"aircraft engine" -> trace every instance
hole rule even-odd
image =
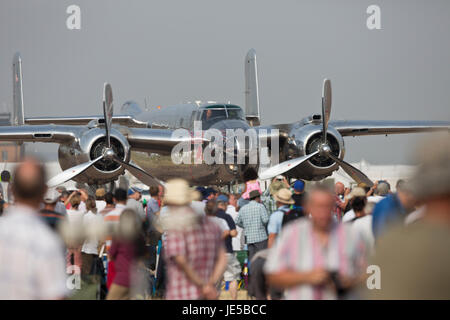
[[[320,151],[324,147],[323,142],[323,137],[321,124],[310,124],[292,130],[287,141],[282,150],[283,156],[288,160],[309,155],[317,151],[318,153],[286,173],[289,177],[311,180],[320,180],[332,174],[339,166],[333,159]],[[327,143],[325,147],[328,147],[331,154],[340,159],[343,159],[345,151],[344,140],[337,130],[329,126],[327,133]]]
[[[130,162],[130,146],[125,136],[116,129],[112,127],[113,109],[113,99],[111,85],[105,82],[103,93],[103,108],[104,118],[99,121],[91,121],[72,144],[68,145],[61,145],[58,152],[59,156],[59,161],[63,172],[53,177],[47,182],[48,186],[53,187],[72,179],[79,182],[83,182],[92,185],[98,185],[113,181],[123,174],[125,169],[142,182],[149,186],[154,185],[160,185],[161,182],[148,173],[136,165]]]
[[[63,171],[86,162],[92,161],[103,155],[107,148],[107,139],[104,129],[96,127],[86,130],[76,142],[71,145],[60,145],[58,152],[59,163]],[[106,183],[112,181],[117,180],[119,176],[123,174],[125,170],[124,166],[118,162],[104,156],[83,172],[73,178],[73,180],[91,185],[97,185]],[[110,136],[111,148],[117,157],[124,162],[128,163],[130,160],[130,147],[126,138],[117,130],[112,127]]]

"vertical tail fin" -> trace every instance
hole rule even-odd
[[[13,112],[12,125],[16,126],[24,124],[24,107],[23,98],[22,75],[22,60],[19,52],[17,52],[13,59]],[[25,152],[25,147],[23,143],[17,143],[20,147],[20,152],[19,156],[20,160],[24,158]]]
[[[247,54],[245,58],[245,106],[246,118],[251,126],[258,126],[260,123],[259,100],[258,85],[257,69],[256,56],[256,52],[254,49],[250,49]]]
[[[22,61],[20,55],[20,53],[16,53],[13,60],[13,114],[12,125],[24,125],[24,109],[23,98],[22,75]]]

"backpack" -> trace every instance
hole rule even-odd
[[[282,223],[282,228],[287,224],[295,220],[304,216],[303,208],[301,206],[297,206],[293,205],[288,209],[290,210],[280,210],[284,212]]]

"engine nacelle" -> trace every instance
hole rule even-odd
[[[87,128],[85,132],[74,143],[67,145],[60,145],[58,151],[58,157],[61,168],[65,170],[80,164],[93,160],[102,155],[106,145],[105,129],[97,127],[94,128]],[[102,159],[84,172],[73,179],[78,182],[94,185],[104,184],[118,179],[118,177],[124,173],[124,168],[120,165],[110,160]],[[111,145],[117,156],[125,162],[130,162],[130,147],[127,139],[117,130],[111,127]]]
[[[301,125],[293,127],[285,144],[283,147],[282,152],[286,160],[303,156],[312,153],[318,149],[322,141],[322,123]],[[317,155],[286,173],[290,177],[299,179],[314,180],[320,180],[330,175],[339,168],[339,165],[329,158]],[[328,127],[327,138],[332,154],[339,158],[343,159],[345,151],[344,140],[340,133],[332,127]]]

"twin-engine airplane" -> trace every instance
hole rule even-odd
[[[0,141],[57,143],[59,162],[63,172],[51,179],[48,185],[55,186],[71,179],[91,185],[99,185],[114,181],[127,170],[145,184],[154,185],[174,177],[185,178],[191,185],[222,185],[240,182],[243,170],[251,166],[258,170],[261,163],[225,164],[176,164],[170,159],[173,147],[191,138],[177,138],[173,134],[176,129],[183,128],[193,130],[195,121],[201,121],[203,129],[217,129],[223,131],[227,129],[254,129],[261,139],[277,132],[274,143],[268,145],[269,154],[278,149],[280,162],[259,173],[261,179],[267,179],[282,174],[288,177],[310,180],[320,180],[330,175],[340,167],[356,181],[372,185],[370,178],[344,160],[344,136],[381,135],[450,130],[450,121],[330,121],[331,107],[331,82],[326,79],[323,84],[322,99],[322,112],[289,124],[260,126],[260,120],[256,53],[252,48],[245,57],[245,114],[241,107],[227,103],[192,103],[158,108],[144,112],[136,103],[129,101],[122,106],[121,111],[124,115],[113,115],[113,100],[111,86],[105,83],[103,95],[103,115],[95,116],[24,118],[22,79],[22,61],[19,54],[15,55],[13,62],[14,113],[13,126],[0,126]],[[246,147],[236,144],[234,152]],[[210,143],[205,139],[202,144]]]

